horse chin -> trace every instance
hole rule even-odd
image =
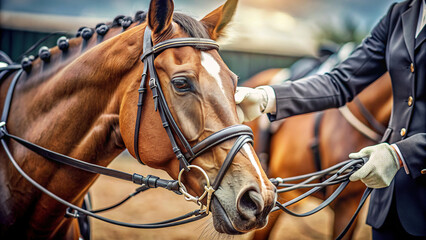
[[[217,231],[221,233],[224,233],[232,235],[240,235],[245,233],[241,232],[235,229],[229,218],[226,213],[226,212],[220,202],[215,196],[212,200],[212,204],[211,206],[213,214],[213,223],[216,230]]]

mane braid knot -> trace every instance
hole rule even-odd
[[[105,24],[103,23],[101,23],[97,25],[95,29],[96,29],[96,33],[99,35],[103,36],[109,31],[109,27]]]
[[[48,62],[50,61],[51,54],[49,48],[46,46],[42,46],[39,50],[38,56],[39,54],[40,59],[47,63]]]
[[[86,28],[88,27],[84,26],[82,27],[80,27],[77,31],[76,35],[74,36],[79,37],[81,36],[81,31]]]
[[[91,28],[84,28],[83,30],[82,28],[81,34],[82,38],[86,40],[90,39],[93,36],[94,32]]]
[[[67,37],[63,36],[61,37],[57,40],[57,44],[58,48],[62,51],[67,51],[69,47],[69,39],[68,41]]]
[[[22,67],[27,73],[31,71],[32,65],[32,61],[35,59],[34,56],[30,55],[31,56],[27,57],[26,56],[22,58],[21,65]]]
[[[128,28],[133,22],[132,18],[129,16],[127,16],[123,18],[122,17],[121,21],[119,21],[123,29],[124,30]]]

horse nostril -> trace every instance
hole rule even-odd
[[[264,207],[264,202],[262,197],[260,193],[253,189],[251,188],[245,191],[241,191],[237,199],[237,209],[241,215],[245,218],[249,220],[255,220],[257,215],[263,211]]]

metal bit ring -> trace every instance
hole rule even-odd
[[[188,193],[188,192],[181,180],[182,174],[185,170],[186,169],[181,169],[178,176],[179,191],[184,195],[185,199],[185,200],[194,202],[200,206],[200,210],[208,214],[209,212],[210,203],[212,198],[213,193],[215,190],[211,187],[210,182],[210,180],[206,172],[200,167],[196,165],[190,165],[189,164],[188,169],[194,168],[200,171],[203,175],[206,180],[206,184],[204,187],[204,191],[202,195],[198,197],[199,196],[194,196]],[[206,197],[207,195],[207,204],[204,206],[201,201]]]

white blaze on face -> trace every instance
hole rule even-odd
[[[215,79],[223,93],[225,95],[224,87],[223,86],[222,81],[219,74],[220,72],[220,66],[216,60],[215,60],[211,54],[201,51],[201,63],[202,65],[211,76]]]
[[[215,79],[223,93],[225,96],[225,93],[223,85],[219,74],[220,72],[220,66],[216,60],[215,60],[211,54],[205,52],[201,52],[201,63],[202,65],[211,76]],[[254,167],[256,171],[256,172],[259,176],[260,181],[263,188],[266,189],[266,186],[264,181],[261,175],[261,171],[259,165],[258,165],[254,156],[248,144],[244,144],[242,148],[246,153],[249,158],[250,161]]]
[[[259,176],[259,178],[261,182],[262,188],[266,189],[266,186],[264,181],[261,175],[261,171],[259,165],[258,165],[254,156],[249,145],[247,143],[243,145],[242,150],[244,150],[247,155],[248,156],[250,161],[254,167],[256,171]]]

